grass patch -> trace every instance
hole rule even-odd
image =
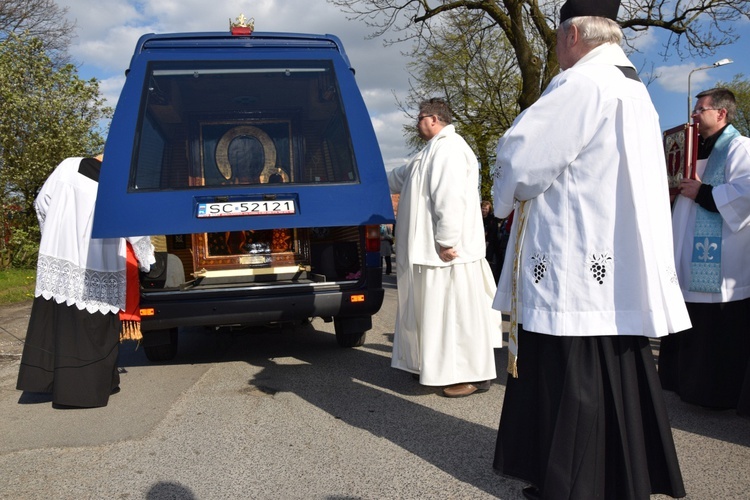
[[[9,269],[0,271],[0,304],[8,304],[32,300],[34,296],[36,274],[36,270],[32,269]]]

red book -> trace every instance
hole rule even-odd
[[[678,188],[682,178],[695,178],[695,168],[697,159],[698,143],[698,138],[697,127],[693,124],[682,124],[682,125],[669,129],[663,132],[664,143],[669,191],[670,195],[674,195],[678,193]]]

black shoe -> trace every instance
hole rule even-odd
[[[531,500],[540,500],[540,493],[538,488],[534,486],[528,486],[524,488],[523,488],[522,492],[525,498]]]

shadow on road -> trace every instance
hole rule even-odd
[[[421,386],[410,374],[390,368],[390,350],[385,343],[392,339],[392,334],[368,333],[375,341],[357,349],[342,349],[337,346],[334,335],[308,325],[292,328],[250,329],[238,332],[207,333],[199,328],[181,333],[180,353],[176,363],[204,363],[242,361],[262,369],[248,382],[248,389],[271,396],[281,392],[290,392],[347,424],[388,440],[458,479],[495,496],[507,495],[508,489],[517,490],[519,484],[495,475],[491,469],[501,402],[497,390],[472,398],[483,398],[482,407],[493,407],[495,418],[491,427],[474,423],[461,417],[462,410],[469,411],[478,401],[470,399],[449,400],[437,395],[441,388]],[[121,366],[137,366],[147,362],[142,353],[130,351],[121,354]],[[505,373],[505,351],[498,350],[498,373]],[[448,406],[455,416],[433,409],[436,404]],[[494,383],[505,382],[504,375]]]

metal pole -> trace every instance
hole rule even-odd
[[[691,78],[693,73],[697,71],[709,69],[715,66],[702,66],[704,67],[699,67],[690,71],[688,78],[688,116],[687,123],[690,124],[692,123],[692,111],[691,106],[692,102],[691,89]]]

